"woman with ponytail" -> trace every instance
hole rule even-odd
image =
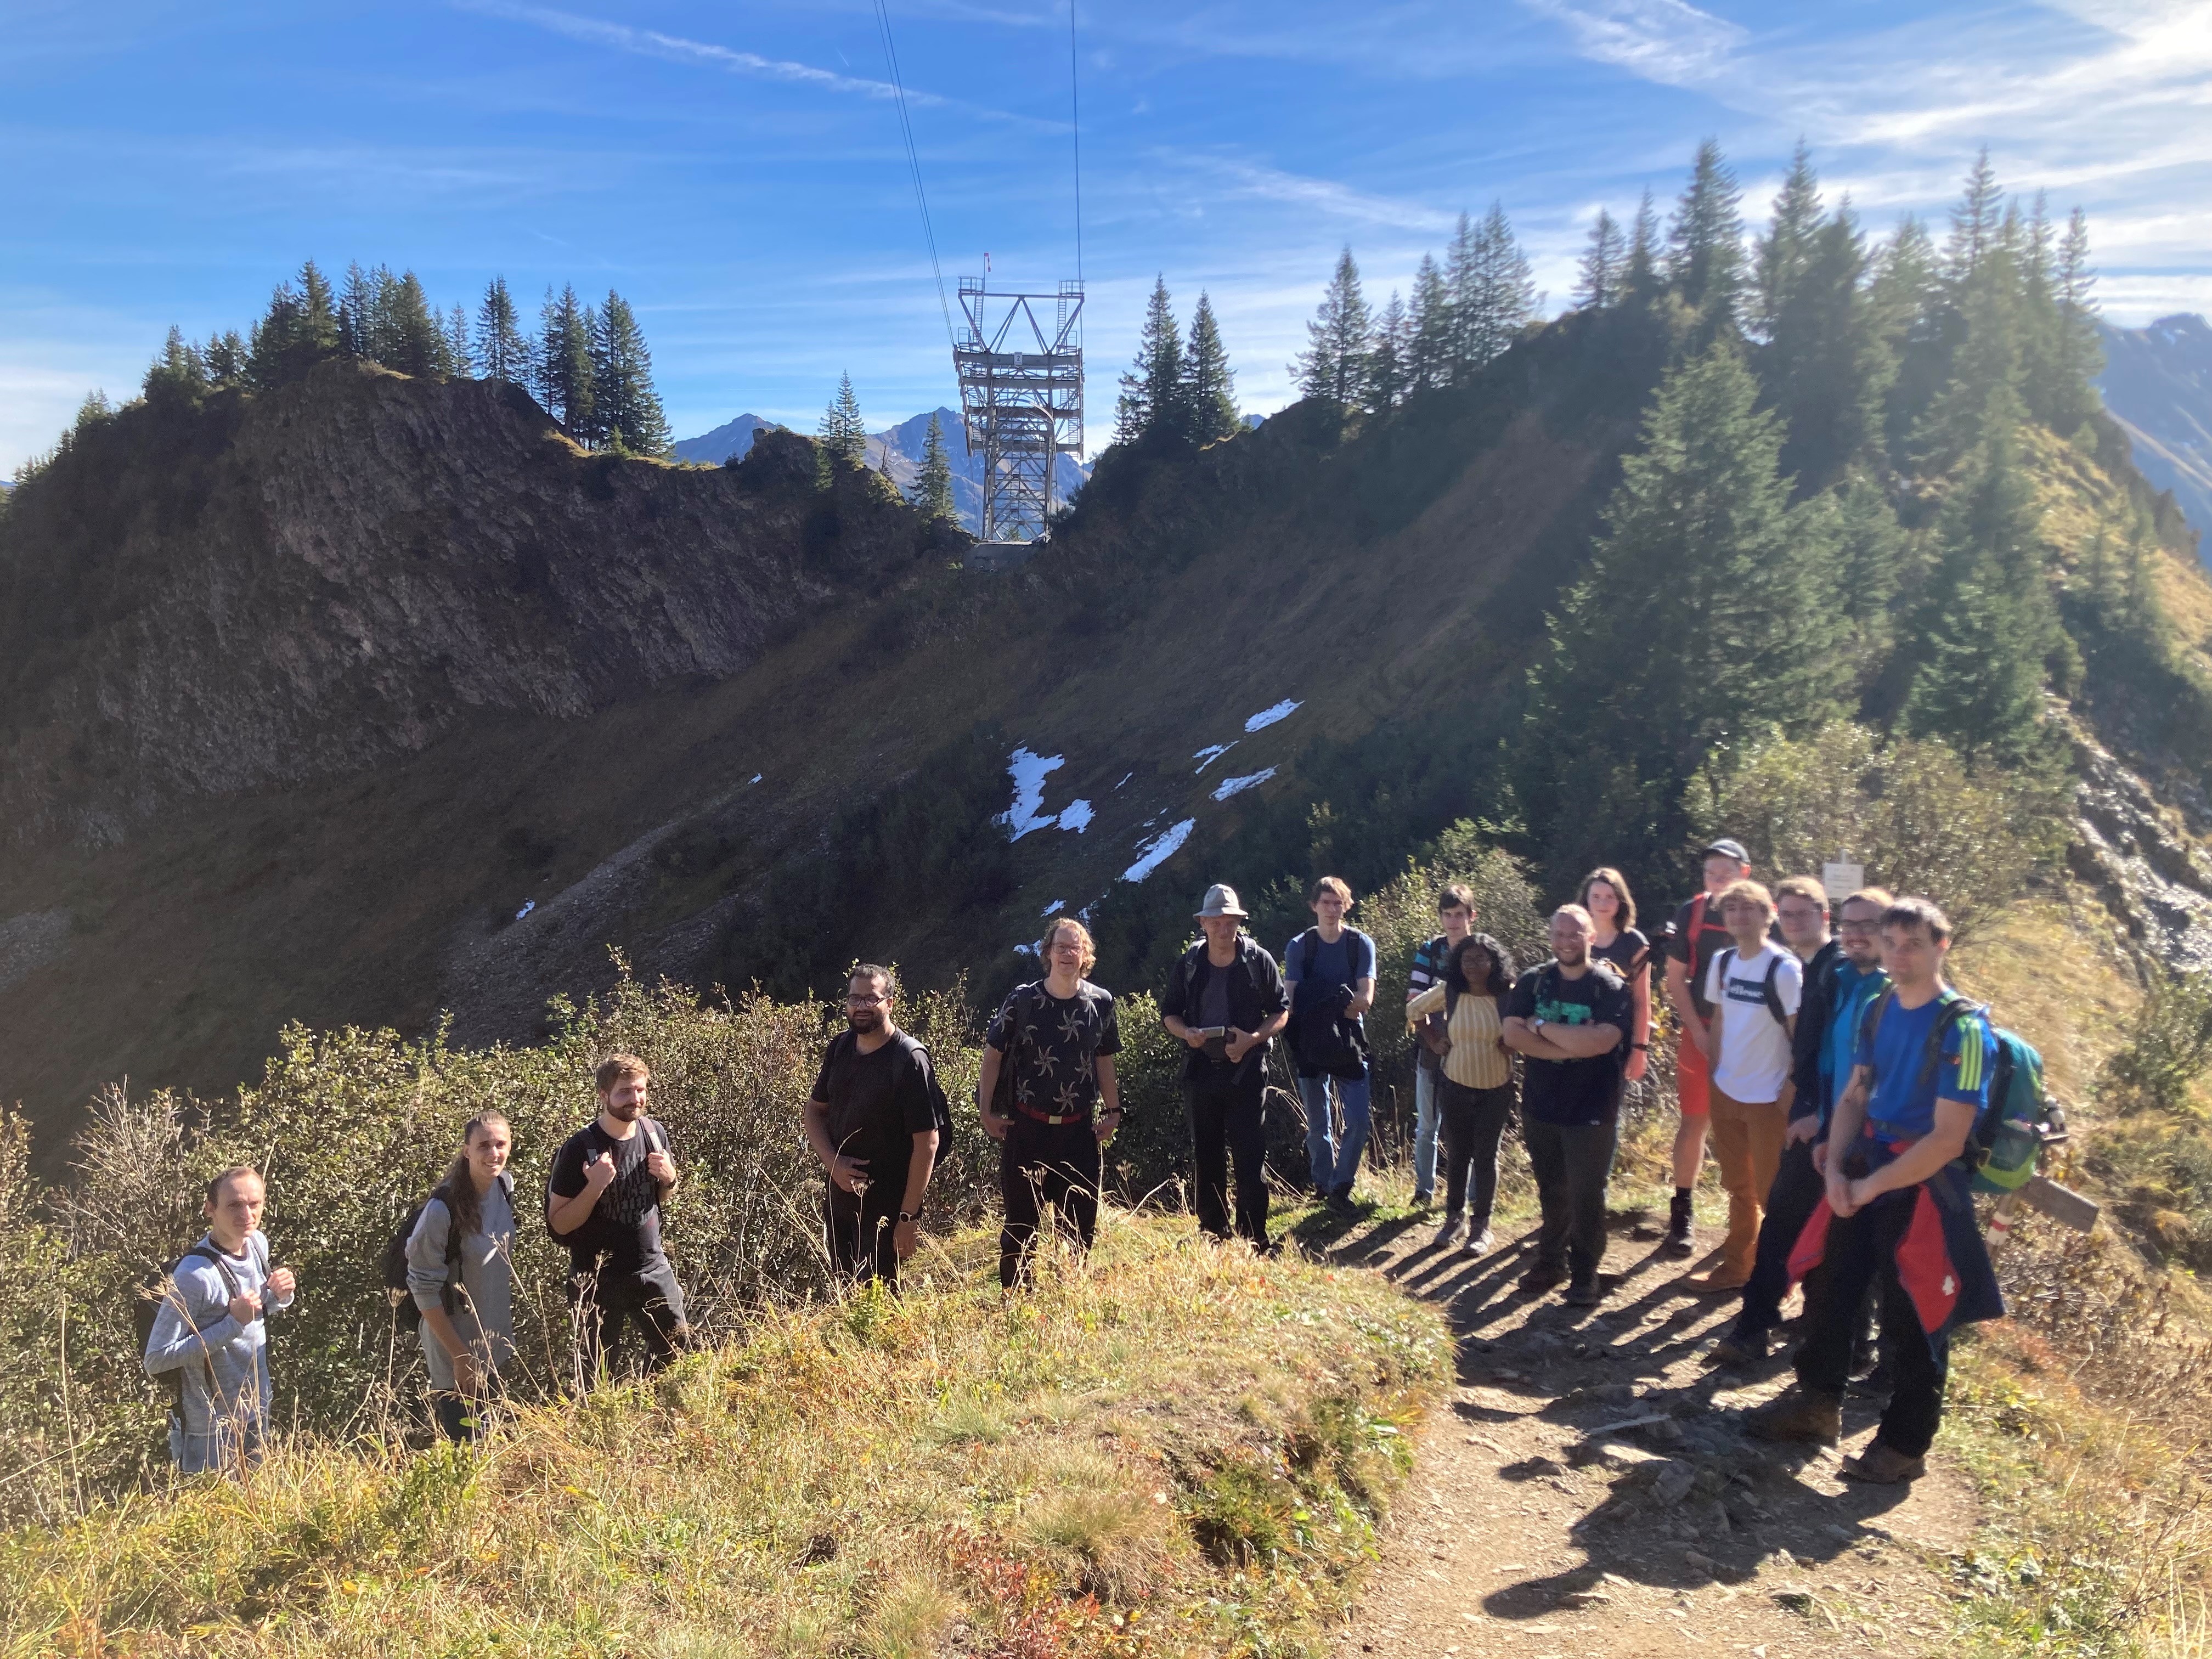
[[[513,1353],[512,1253],[514,1229],[511,1179],[506,1170],[512,1151],[512,1131],[505,1115],[489,1110],[471,1120],[465,1129],[463,1147],[425,1206],[407,1245],[408,1287],[419,1310],[434,1407],[440,1429],[450,1440],[471,1440],[480,1431],[479,1407],[491,1395],[500,1368]]]

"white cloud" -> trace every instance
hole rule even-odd
[[[1284,204],[1310,210],[1340,223],[1379,225],[1401,229],[1442,233],[1452,228],[1456,216],[1423,204],[1364,191],[1334,180],[1304,176],[1256,162],[1225,157],[1200,157],[1188,155],[1168,157],[1214,178],[1225,193]]]
[[[1582,54],[1664,84],[1687,86],[1702,84],[1750,37],[1747,30],[1679,0],[1599,0],[1578,6],[1562,0],[1524,0],[1529,9],[1565,24]]]

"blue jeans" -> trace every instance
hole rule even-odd
[[[1416,1061],[1415,1074],[1416,1121],[1414,1140],[1414,1172],[1416,1196],[1431,1196],[1434,1188],[1439,1135],[1438,1080],[1441,1074]]]
[[[1370,1133],[1370,1079],[1364,1070],[1358,1078],[1299,1077],[1297,1081],[1308,1121],[1307,1143],[1313,1182],[1322,1194],[1350,1193]],[[1344,1133],[1340,1139],[1335,1134],[1328,1088],[1333,1081],[1344,1119]]]

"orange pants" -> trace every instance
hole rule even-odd
[[[1714,1270],[1716,1278],[1747,1279],[1753,1267],[1765,1205],[1778,1173],[1787,1124],[1787,1115],[1778,1102],[1739,1103],[1716,1088],[1711,1091],[1710,1106],[1711,1144],[1729,1201],[1729,1227],[1721,1261]]]
[[[1708,1114],[1711,1068],[1711,1061],[1686,1031],[1679,1034],[1676,1055],[1676,1079],[1679,1109],[1685,1117],[1702,1117]]]

